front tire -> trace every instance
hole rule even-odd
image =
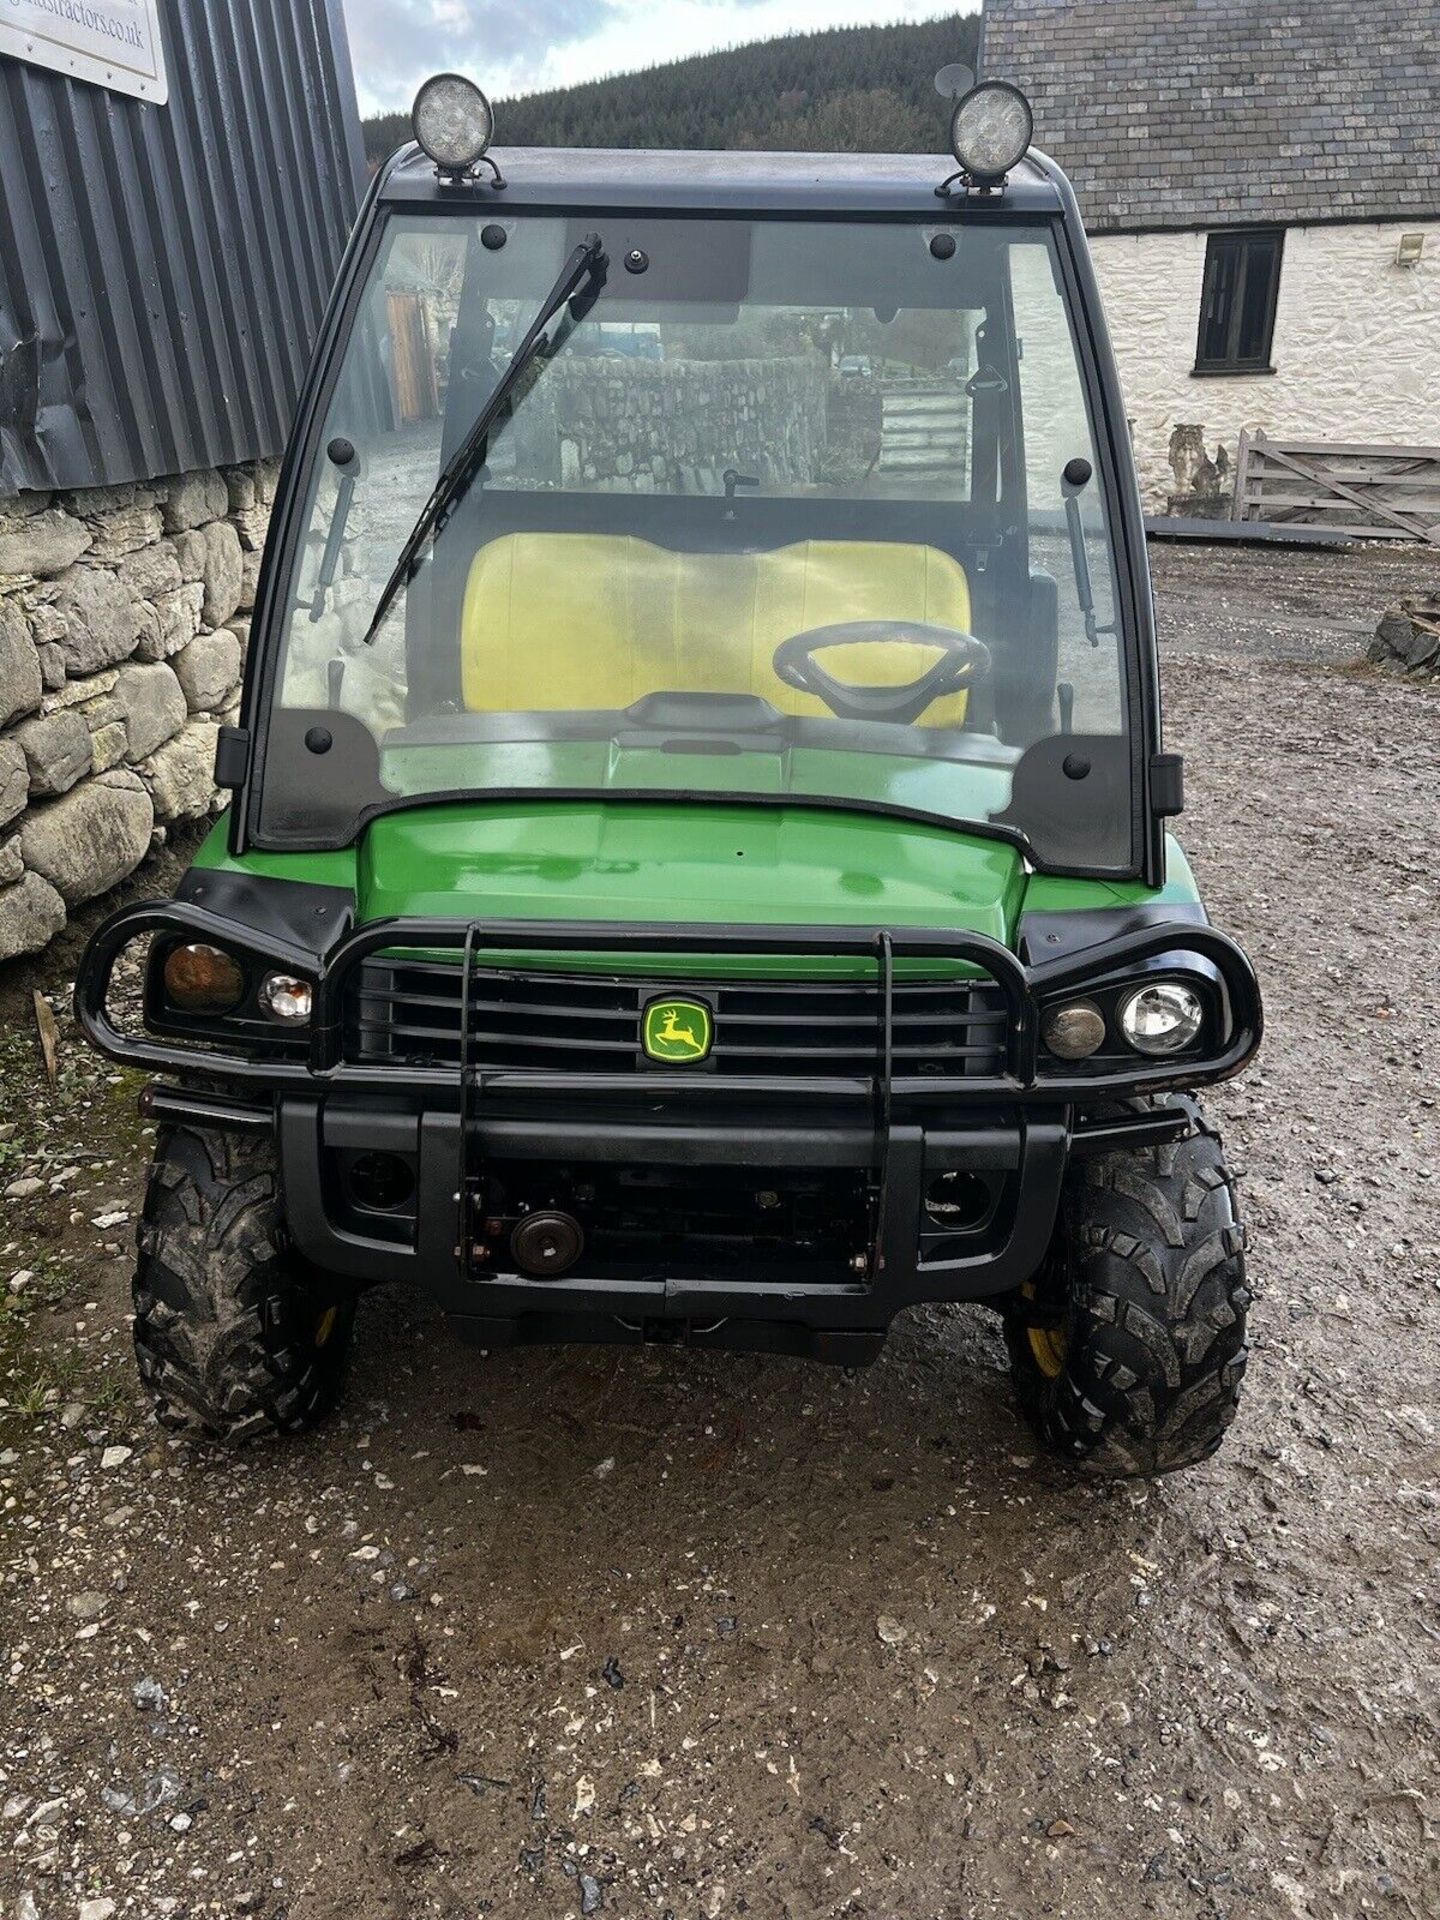
[[[1160,1474],[1201,1461],[1215,1452],[1235,1414],[1247,1358],[1244,1236],[1220,1142],[1193,1101],[1186,1099],[1192,1130],[1179,1141],[1154,1148],[1118,1152],[1081,1162],[1068,1177],[1048,1264],[1006,1311],[1005,1327],[1017,1395],[1043,1446],[1091,1473],[1117,1477]]]
[[[339,1283],[303,1266],[287,1249],[272,1139],[182,1126],[161,1129],[148,1179],[134,1283],[134,1338],[139,1372],[162,1426],[196,1426],[214,1438],[236,1444],[268,1430],[297,1434],[331,1411],[342,1389],[355,1305]]]

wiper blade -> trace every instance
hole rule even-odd
[[[376,604],[361,644],[370,645],[398,595],[412,580],[425,553],[469,487],[484,458],[490,433],[528,366],[547,347],[546,328],[586,282],[602,284],[609,263],[598,234],[590,233],[575,247],[458,450],[447,465],[401,548],[400,554]]]

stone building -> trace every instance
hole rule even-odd
[[[362,164],[358,120],[338,0],[234,0],[223,10],[190,0],[135,11],[134,64],[87,44],[93,8],[65,20],[35,0],[11,0],[0,36],[0,672],[0,961],[42,948],[65,924],[68,910],[118,884],[180,822],[201,820],[219,804],[212,769],[218,724],[233,717],[279,454],[316,328],[354,212]]]
[[[1431,0],[1160,0],[984,0],[983,72],[1015,81],[1035,104],[1036,144],[1056,158],[1074,181],[1090,237],[1120,369],[1147,511],[1192,513],[1227,509],[1241,432],[1263,431],[1285,441],[1437,448],[1440,443],[1440,121],[1436,108],[1440,5]]]

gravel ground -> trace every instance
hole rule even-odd
[[[146,1142],[127,1084],[81,1050],[62,1011],[60,1085],[47,1089],[25,1008],[32,979],[12,974],[5,1001],[0,1450],[4,1687],[0,1694],[0,1913],[14,1920],[245,1914],[302,1920],[518,1915],[829,1916],[1432,1916],[1440,1911],[1440,1618],[1440,1233],[1435,1016],[1437,693],[1351,666],[1387,600],[1438,571],[1418,553],[1240,552],[1157,546],[1171,736],[1190,756],[1186,835],[1215,919],[1249,945],[1268,989],[1270,1028],[1260,1066],[1211,1099],[1243,1178],[1259,1292],[1246,1405],[1217,1461],[1156,1485],[1091,1486],[1037,1457],[1011,1406],[995,1324],[980,1310],[926,1310],[901,1325],[884,1360],[857,1378],[783,1361],[624,1351],[466,1352],[424,1311],[382,1294],[366,1302],[346,1408],[312,1440],[222,1456],[160,1434],[143,1412],[129,1360],[126,1279]],[[64,954],[40,978],[61,1003]]]

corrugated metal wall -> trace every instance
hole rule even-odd
[[[170,100],[161,108],[0,56],[0,492],[109,484],[235,462],[279,452],[335,270],[358,203],[364,160],[340,0],[161,0]]]

